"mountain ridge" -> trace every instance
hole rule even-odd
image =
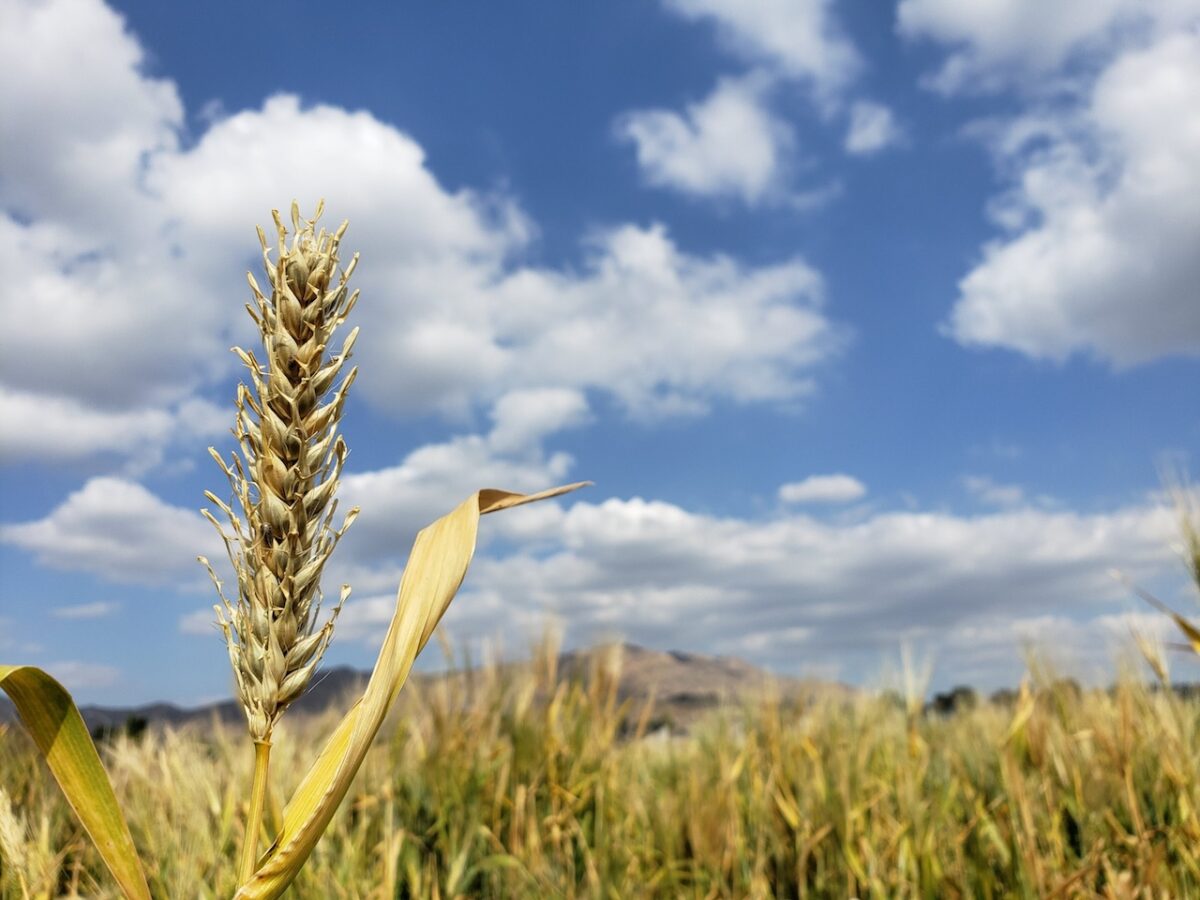
[[[773,685],[784,695],[809,694],[819,691],[852,692],[847,685],[778,675],[733,656],[716,656],[677,650],[659,651],[627,642],[560,652],[554,661],[560,677],[586,680],[602,655],[620,651],[621,665],[617,688],[618,700],[632,700],[637,707],[654,696],[656,712],[682,728],[711,709],[745,700]],[[127,706],[85,705],[79,710],[90,730],[121,728],[134,721],[150,724],[180,725],[215,720],[232,725],[244,719],[240,705],[233,698],[191,707],[164,702]],[[303,715],[320,714],[362,692],[371,672],[339,665],[320,672],[310,688],[291,707],[291,712]],[[427,673],[415,673],[409,678],[423,689],[458,678],[470,679],[484,670],[482,665]],[[495,667],[503,672],[520,671],[538,663],[533,658],[498,662]],[[6,698],[0,697],[0,721],[15,720],[15,711]]]

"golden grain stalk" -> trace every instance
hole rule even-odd
[[[208,449],[229,480],[234,498],[227,504],[210,491],[205,496],[225,514],[231,535],[208,509],[201,511],[220,533],[237,578],[237,599],[231,604],[208,560],[202,557],[223,604],[214,607],[229,652],[237,690],[255,747],[255,773],[241,871],[246,878],[253,871],[273,730],[288,705],[303,693],[330,641],[337,616],[350,591],[345,585],[329,618],[319,624],[321,570],[358,512],[355,507],[336,529],[333,522],[338,502],[333,498],[348,449],[336,429],[358,369],[352,368],[334,389],[359,332],[352,329],[336,356],[327,353],[333,334],[355,306],[359,292],[349,293],[348,282],[358,261],[357,255],[339,272],[339,246],[348,222],[332,233],[316,230],[323,202],[311,220],[301,220],[297,203],[292,203],[292,242],[277,210],[273,212],[277,235],[276,260],[263,229],[257,229],[270,293],[266,295],[248,274],[255,304],[246,306],[259,331],[266,363],[265,369],[252,351],[233,348],[247,369],[252,386],[238,385],[235,433],[241,452],[226,462],[213,447]]]

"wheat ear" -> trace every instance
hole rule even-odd
[[[222,601],[214,608],[228,647],[239,698],[255,743],[269,745],[272,731],[286,707],[304,692],[331,638],[336,618],[350,590],[345,585],[331,615],[320,625],[320,578],[325,563],[359,510],[351,509],[338,529],[332,524],[338,502],[333,498],[348,449],[336,428],[357,369],[351,369],[333,390],[359,332],[353,328],[336,355],[326,353],[332,334],[354,307],[359,292],[349,293],[346,285],[357,263],[357,253],[339,274],[338,247],[348,225],[345,221],[334,233],[315,230],[324,202],[311,220],[302,220],[295,202],[290,211],[294,231],[291,242],[278,211],[272,211],[278,234],[275,262],[264,231],[258,228],[270,296],[248,275],[255,303],[246,306],[260,333],[267,363],[264,369],[253,352],[233,348],[249,372],[250,386],[238,385],[235,434],[241,451],[226,462],[212,447],[209,451],[229,480],[234,498],[227,504],[210,491],[204,495],[223,512],[232,533],[207,509],[202,511],[222,536],[237,577],[237,601],[231,604],[209,562],[202,557]]]

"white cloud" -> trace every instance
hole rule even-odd
[[[390,594],[381,594],[363,597],[353,596],[348,600],[342,613],[339,617],[337,628],[337,635],[340,640],[351,641],[363,641],[369,646],[379,646],[395,611],[396,605],[396,596],[394,592]]]
[[[514,391],[504,395],[495,403],[492,412],[494,427],[488,439],[493,448],[503,451],[521,450],[537,445],[545,436],[585,422],[588,416],[588,404],[583,394],[577,390],[562,388],[540,388]]]
[[[65,460],[98,453],[154,460],[178,424],[178,403],[187,396],[215,352],[225,353],[218,334],[223,320],[191,270],[177,264],[163,235],[161,203],[143,187],[146,160],[156,154],[177,152],[184,112],[173,83],[143,75],[144,53],[119,16],[101,3],[79,0],[34,3],[13,0],[0,9],[0,53],[7,62],[0,98],[5,176],[0,182],[0,266],[18,278],[20,287],[0,294],[0,314],[6,319],[6,356],[0,400],[7,424],[2,449],[6,457]]]
[[[1200,354],[1200,309],[1196,285],[1200,283],[1200,207],[1194,201],[1200,190],[1200,103],[1200,32],[1181,32],[1119,56],[1100,76],[1080,109],[1051,114],[1028,113],[1000,131],[996,144],[1002,162],[1016,171],[1014,187],[996,206],[997,220],[1012,233],[984,247],[983,259],[960,283],[960,296],[945,327],[952,336],[964,344],[1008,347],[1033,357],[1061,360],[1076,352],[1085,352],[1123,367],[1175,353]]]
[[[529,225],[511,205],[466,193],[446,194],[422,165],[421,150],[409,138],[363,113],[351,114],[327,107],[305,110],[293,98],[276,97],[259,112],[245,112],[214,127],[191,154],[162,163],[163,190],[187,191],[177,204],[187,211],[192,247],[223,247],[222,258],[232,258],[241,245],[240,223],[257,221],[271,196],[301,183],[338,198],[337,211],[354,222],[350,243],[365,252],[359,277],[364,294],[354,318],[362,327],[359,389],[377,406],[393,413],[438,412],[463,414],[479,401],[489,402],[512,390],[552,388],[607,391],[637,415],[702,409],[711,396],[741,401],[791,400],[812,388],[808,370],[839,347],[838,335],[820,312],[821,278],[799,258],[750,270],[724,257],[699,258],[678,249],[661,227],[619,226],[593,236],[582,269],[567,271],[510,265],[510,256],[527,240]],[[296,138],[310,148],[301,171],[280,162]],[[340,172],[332,184],[323,172]]]
[[[173,84],[142,74],[143,51],[116,14],[95,0],[7,4],[3,41],[10,76],[0,88],[0,132],[21,137],[6,143],[6,177],[0,189],[0,266],[20,274],[23,289],[3,294],[9,353],[0,388],[10,419],[5,448],[10,455],[59,460],[137,452],[141,466],[161,458],[171,435],[193,418],[196,393],[235,371],[229,343],[252,345],[256,337],[237,300],[216,304],[212,298],[246,297],[243,270],[256,264],[253,226],[296,195],[307,211],[321,195],[329,198],[331,216],[351,218],[347,247],[362,249],[359,358],[363,365],[359,393],[385,412],[466,415],[512,391],[546,389],[608,393],[637,416],[701,410],[713,399],[790,402],[812,389],[812,368],[836,350],[840,337],[820,310],[820,277],[799,258],[751,268],[718,255],[696,256],[678,247],[660,226],[617,225],[591,238],[580,267],[548,268],[521,264],[536,228],[510,197],[464,189],[449,191],[433,176],[416,141],[366,112],[303,104],[286,94],[213,122],[186,148],[176,137],[184,115]]]
[[[683,114],[663,109],[641,110],[626,113],[617,121],[618,136],[635,145],[639,165],[646,180],[651,184],[701,196],[735,196],[752,205],[781,197],[785,190],[785,174],[795,143],[791,128],[766,107],[766,84],[764,78],[754,75],[720,81],[714,91],[700,103],[688,104]]]
[[[538,491],[564,480],[572,460],[566,455],[515,457],[496,454],[484,436],[466,434],[443,443],[424,446],[407,455],[399,465],[343,477],[339,495],[346,506],[359,505],[363,511],[338,551],[341,560],[403,559],[417,530],[445,513],[476,490],[487,486],[520,491]]]
[[[1019,485],[997,483],[991,478],[987,476],[971,476],[964,477],[963,483],[968,492],[987,504],[1000,507],[1015,507],[1024,504],[1026,500],[1025,490]]]
[[[179,633],[195,636],[213,637],[220,635],[216,623],[216,615],[212,608],[208,607],[181,616],[179,623]]]
[[[119,478],[94,477],[41,520],[0,526],[0,541],[33,553],[39,563],[55,568],[86,571],[112,582],[132,584],[178,584],[180,575],[198,574],[186,580],[193,583],[204,576],[194,558],[201,552],[214,558],[223,551],[213,528],[196,512],[168,504],[139,484]]]
[[[143,75],[144,53],[119,16],[101,3],[78,0],[32,3],[14,0],[0,9],[0,51],[7,66],[0,97],[5,177],[0,182],[0,264],[19,281],[19,288],[0,293],[0,314],[6,319],[6,358],[0,395],[6,418],[3,453],[21,458],[75,459],[94,453],[155,458],[177,422],[178,402],[188,394],[214,351],[225,352],[218,332],[222,319],[190,270],[177,265],[162,234],[161,204],[142,186],[146,160],[157,153],[176,152],[184,113],[173,83]]]
[[[0,181],[0,200],[24,218],[45,218],[70,225],[70,238],[83,244],[75,251],[80,254],[113,241],[123,241],[135,234],[152,199],[139,187],[145,153],[176,149],[184,111],[173,83],[146,77],[142,72],[145,55],[137,39],[125,31],[123,19],[109,7],[93,0],[54,0],[50,2],[7,0],[0,9],[0,55],[5,61],[5,77],[0,87],[5,178]]]
[[[786,76],[807,80],[821,93],[835,93],[854,78],[861,66],[860,56],[843,34],[833,15],[833,3],[829,0],[666,0],[667,6],[684,17],[694,20],[706,19],[715,22],[721,35],[731,49],[753,62],[771,65]]]
[[[1086,62],[1102,57],[1115,44],[1133,37],[1169,31],[1200,13],[1196,0],[1087,0],[1083,2],[1044,3],[1039,0],[990,0],[966,4],[955,0],[902,0],[897,11],[898,31],[907,38],[928,38],[955,48],[929,85],[946,93],[967,90],[993,89],[1014,81],[1025,87],[1037,87],[1048,75],[1055,76],[1068,62]]]
[[[929,37],[952,48],[932,86],[946,92],[1015,87],[1029,104],[1023,114],[985,129],[1012,187],[990,204],[994,219],[1008,234],[984,246],[981,260],[960,284],[960,296],[944,329],[963,344],[1007,347],[1032,357],[1059,361],[1083,352],[1121,367],[1171,355],[1200,353],[1200,309],[1195,288],[1200,272],[1194,247],[1200,244],[1200,214],[1191,199],[1200,188],[1195,161],[1200,150],[1200,113],[1194,100],[1200,88],[1200,3],[1195,0],[1113,0],[1049,5],[1031,0],[962,4],[939,0],[903,0],[898,12],[899,30],[908,37]]]
[[[893,651],[901,639],[937,641],[961,627],[989,627],[1054,610],[1061,615],[1106,614],[1126,600],[1126,591],[1106,574],[1114,565],[1143,577],[1176,571],[1170,545],[1176,523],[1166,508],[1130,507],[1092,515],[1024,509],[967,518],[943,513],[879,513],[857,523],[829,523],[798,515],[760,522],[700,515],[666,503],[635,499],[575,504],[547,525],[548,534],[562,535],[559,552],[478,559],[455,614],[459,629],[482,634],[508,620],[529,621],[546,611],[566,621],[571,639],[583,642],[613,630],[642,643],[718,652],[755,652],[760,662],[779,666],[841,658],[851,666],[875,667],[880,651]]]
[[[490,487],[534,493],[565,481],[574,461],[567,453],[545,453],[540,442],[549,433],[585,420],[588,405],[582,396],[571,391],[549,390],[519,391],[503,396],[492,410],[493,428],[489,435],[467,434],[417,448],[395,466],[344,476],[338,494],[346,508],[357,505],[363,511],[344,540],[331,567],[329,583],[347,581],[368,592],[398,583],[399,568],[417,531],[478,489]],[[522,528],[539,527],[549,513],[546,505],[508,516],[499,531],[520,539]]]
[[[918,512],[878,512],[859,520],[827,522],[795,513],[759,521],[698,514],[671,504],[635,499],[545,505],[522,529],[523,550],[480,554],[445,622],[455,640],[498,639],[518,644],[548,619],[563,624],[570,642],[585,643],[616,634],[646,645],[755,656],[756,661],[786,669],[840,666],[865,678],[904,640],[937,652],[942,670],[985,685],[1011,681],[1020,673],[1022,644],[1032,637],[1058,642],[1069,656],[1082,648],[1089,663],[1110,663],[1114,637],[1124,639],[1125,619],[1114,611],[1130,604],[1127,590],[1107,574],[1114,566],[1145,580],[1176,572],[1171,546],[1176,524],[1169,508],[1136,505],[1093,515],[1022,507],[976,516]],[[376,645],[393,612],[398,567],[371,581],[347,606],[342,637]],[[498,519],[486,522],[481,536],[503,527]],[[367,555],[360,558],[365,573],[378,564]],[[380,481],[375,497],[386,495],[391,488]]]
[[[1050,613],[1044,613],[1014,618],[992,617],[957,626],[938,636],[935,648],[931,648],[937,668],[958,683],[972,683],[990,688],[1002,685],[1012,687],[1025,673],[1030,653],[1037,664],[1047,665],[1055,677],[1072,677],[1095,686],[1111,684],[1114,678],[1114,663],[1143,670],[1146,677],[1153,677],[1144,664],[1133,635],[1139,633],[1153,642],[1175,639],[1171,620],[1156,611],[1132,610],[1079,617]]]
[[[703,411],[711,398],[720,397],[740,402],[791,401],[807,395],[815,386],[810,371],[838,351],[844,335],[822,315],[823,283],[819,274],[800,259],[750,269],[725,256],[697,257],[680,251],[661,226],[646,228],[625,226],[597,237],[583,274],[526,269],[515,273],[494,288],[487,307],[509,351],[504,381],[516,387],[550,385],[603,389],[636,415],[650,417],[678,412]]]
[[[786,503],[798,504],[807,503],[847,503],[866,496],[867,489],[859,480],[844,474],[810,476],[799,482],[788,483],[781,486],[778,492],[780,500]]]
[[[155,155],[145,179],[179,218],[178,236],[189,252],[222,262],[255,257],[252,224],[264,220],[268,211],[295,195],[308,211],[320,197],[328,197],[332,215],[351,219],[356,237],[349,242],[362,248],[364,256],[399,271],[415,263],[423,269],[440,262],[472,263],[473,274],[492,274],[507,252],[520,247],[530,236],[530,224],[512,201],[467,190],[447,192],[427,168],[424,151],[412,138],[366,112],[325,105],[303,106],[295,95],[281,94],[269,98],[259,110],[246,110],[214,122],[190,151]],[[305,147],[305,153],[294,153],[298,143]]]
[[[104,247],[109,231],[78,240],[72,232],[85,218],[72,218],[65,224],[48,218],[21,225],[9,215],[0,214],[0,265],[19,274],[21,288],[0,294],[0,312],[7,318],[5,382],[17,391],[57,395],[111,408],[161,404],[182,398],[203,374],[228,354],[219,334],[228,316],[218,315],[196,272],[171,254],[165,243],[120,242]],[[138,214],[127,205],[109,207],[113,216]]]
[[[793,156],[795,140],[787,124],[769,111],[766,104],[766,89],[781,83],[799,82],[808,86],[823,120],[849,115],[844,148],[849,154],[868,155],[903,141],[903,134],[890,110],[877,102],[860,99],[847,106],[847,96],[864,66],[860,55],[841,27],[833,0],[664,0],[667,7],[687,19],[713,21],[728,48],[757,67],[744,80],[755,90],[735,108],[729,80],[703,104],[687,107],[686,116],[659,110],[632,114],[643,118],[641,132],[636,135],[641,166],[652,183],[671,185],[697,193],[728,193],[733,173],[738,173],[742,196],[752,203],[763,191],[762,184],[774,186],[769,195],[778,200],[783,194],[789,152]],[[805,192],[790,199],[797,209],[806,209],[828,200],[835,188]],[[753,137],[748,147],[739,143],[739,133]]]
[[[121,673],[118,668],[108,665],[70,660],[49,663],[43,667],[49,674],[74,693],[87,690],[111,687],[121,681]]]
[[[969,517],[943,512],[876,512],[849,521],[825,521],[790,511],[767,519],[719,517],[639,498],[593,503],[572,498],[489,519],[481,533],[482,549],[446,622],[456,638],[499,637],[519,643],[549,617],[563,623],[575,644],[615,634],[649,645],[722,653],[753,653],[760,663],[783,668],[826,666],[837,660],[845,671],[873,672],[881,652],[894,650],[901,639],[939,648],[944,664],[953,664],[957,646],[981,645],[986,634],[995,653],[971,658],[970,678],[1004,678],[1017,660],[1018,622],[1047,614],[1081,620],[1111,615],[1128,601],[1126,589],[1107,574],[1115,568],[1144,583],[1177,570],[1175,516],[1169,508],[1137,505],[1089,514],[1021,507]],[[515,454],[489,443],[489,435],[468,435],[412,452],[398,467],[345,476],[342,503],[363,502],[365,511],[332,563],[326,584],[350,581],[357,591],[347,608],[343,636],[376,643],[392,609],[403,560],[415,531],[483,484],[530,490],[566,479],[571,459],[527,447]],[[188,569],[194,552],[214,540],[195,514],[169,506],[137,486],[95,480],[41,522],[7,527],[0,537],[37,553],[44,563],[92,571],[115,580],[165,581]],[[204,609],[180,619],[183,632],[210,635],[211,613]]]
[[[424,166],[423,152],[411,139],[365,113],[350,113],[330,107],[302,108],[293,97],[275,97],[260,111],[246,111],[216,124],[191,153],[163,159],[149,177],[186,217],[179,234],[191,236],[187,243],[229,261],[246,245],[240,232],[296,184],[309,185],[311,194],[337,198],[337,214],[353,221],[349,243],[364,252],[359,278],[364,294],[354,316],[364,331],[357,348],[363,365],[358,387],[376,406],[395,413],[439,411],[462,414],[481,398],[487,403],[512,390],[549,387],[606,390],[640,415],[703,406],[710,396],[740,400],[791,399],[810,388],[806,369],[835,350],[839,341],[819,311],[820,277],[799,259],[748,270],[723,257],[699,258],[679,250],[660,227],[620,226],[594,236],[581,272],[514,266],[511,257],[528,241],[531,226],[511,202],[463,191],[446,193]],[[758,329],[768,320],[778,329],[774,340],[762,340]],[[309,149],[300,158],[290,152],[298,139]],[[723,334],[710,332],[719,317]]]
[[[81,459],[96,454],[111,454],[129,459],[142,468],[161,462],[166,446],[173,440],[213,436],[229,428],[233,415],[204,400],[193,399],[171,406],[108,410],[87,405],[73,398],[11,390],[0,383],[0,421],[21,424],[5,429],[0,436],[0,460],[7,462],[18,460],[57,461]]]
[[[352,583],[360,592],[395,588],[414,534],[480,488],[491,487],[532,492],[566,481],[574,460],[567,453],[547,453],[540,444],[548,434],[587,421],[587,404],[582,395],[566,390],[515,391],[500,398],[492,409],[493,429],[487,434],[467,434],[417,448],[392,467],[343,475],[338,492],[340,508],[361,507],[363,511],[328,567],[324,584]],[[39,564],[54,568],[88,572],[115,583],[164,585],[209,591],[208,581],[195,556],[206,555],[220,573],[228,569],[225,552],[212,526],[195,511],[167,503],[140,484],[120,477],[94,477],[40,520],[0,526],[0,542],[31,552]],[[556,516],[551,504],[511,512],[486,536],[545,542],[546,518]],[[54,610],[61,619],[108,615],[117,604],[93,603]],[[213,616],[207,608],[181,618],[181,633],[208,634]]]
[[[850,120],[844,143],[845,150],[849,153],[862,156],[871,155],[898,144],[903,140],[903,133],[892,112],[887,106],[871,101],[857,101],[852,104],[850,111]]]
[[[120,604],[113,602],[97,601],[88,603],[58,607],[51,610],[51,614],[56,618],[72,620],[102,618],[112,615],[120,609]]]
[[[804,86],[824,122],[848,118],[843,148],[853,155],[869,155],[903,141],[903,133],[890,109],[876,102],[862,99],[847,103],[854,83],[865,65],[840,25],[833,0],[663,0],[666,7],[687,20],[712,22],[726,47],[753,65],[750,71],[738,79],[724,78],[705,101],[688,105],[682,113],[661,109],[628,112],[618,120],[618,134],[636,145],[638,162],[647,182],[701,196],[738,196],[747,204],[775,203],[803,211],[823,205],[840,192],[839,182],[797,193],[788,186],[798,157],[794,132],[786,120],[770,111],[768,96],[796,83]]]
[[[170,413],[160,407],[108,412],[97,410],[69,397],[47,396],[12,390],[0,385],[0,419],[6,422],[21,423],[20,427],[6,428],[0,439],[0,453],[6,461],[16,459],[75,459],[98,453],[133,453],[141,446],[162,444],[170,435],[174,423]]]

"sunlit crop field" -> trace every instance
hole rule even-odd
[[[946,716],[916,711],[894,696],[831,694],[798,704],[767,697],[701,721],[688,736],[667,736],[652,709],[618,703],[613,659],[577,682],[559,674],[548,651],[532,668],[483,671],[432,690],[411,687],[289,897],[1200,897],[1200,703],[1128,682],[1109,692],[1039,687],[1034,679],[1010,705],[986,703]],[[213,725],[111,738],[102,748],[157,898],[232,896],[251,766],[239,731]],[[11,796],[3,828],[3,897],[117,896],[97,857],[20,728],[0,728],[0,782]],[[332,715],[286,722],[272,785],[273,802],[289,793],[337,719]]]

